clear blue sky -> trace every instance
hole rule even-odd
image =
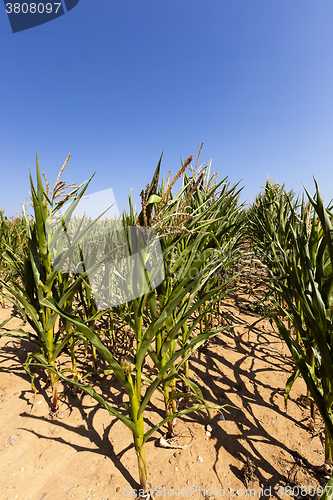
[[[132,189],[134,201],[139,204],[139,194],[150,179],[163,149],[162,173],[166,176],[169,169],[176,173],[180,165],[180,156],[196,155],[202,141],[206,142],[200,159],[211,162],[221,177],[228,175],[231,182],[242,180],[244,187],[242,199],[251,202],[268,176],[300,192],[303,183],[313,192],[312,174],[316,177],[326,202],[333,196],[333,1],[328,0],[81,0],[74,9],[56,20],[28,31],[12,34],[4,7],[0,4],[0,59],[1,63],[0,136],[0,206],[5,207],[8,215],[18,212],[29,191],[28,165],[34,170],[37,149],[41,168],[53,183],[68,153],[72,154],[64,180],[80,183],[97,171],[89,192],[112,188],[120,210],[127,201],[127,193]]]

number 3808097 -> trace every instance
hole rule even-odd
[[[22,13],[41,14],[45,12],[49,14],[53,12],[57,13],[62,4],[60,3],[48,3],[44,5],[43,3],[25,3],[21,4],[17,3],[11,4],[13,3],[6,3],[6,11],[8,14],[15,13]]]

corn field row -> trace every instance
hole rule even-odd
[[[270,180],[249,209],[240,204],[240,185],[230,186],[227,178],[218,180],[216,171],[211,175],[209,166],[199,165],[201,148],[193,168],[193,155],[187,158],[174,178],[160,179],[161,157],[151,181],[141,192],[141,210],[136,212],[129,195],[129,210],[111,219],[103,214],[94,220],[88,216],[77,216],[75,212],[93,178],[79,186],[61,181],[68,157],[52,191],[45,175],[43,181],[37,158],[35,185],[30,174],[32,217],[23,208],[23,216],[9,219],[0,210],[0,299],[12,303],[12,316],[0,325],[2,336],[28,340],[33,347],[23,366],[30,376],[33,390],[35,377],[46,377],[52,390],[50,412],[56,414],[58,406],[58,386],[60,381],[88,394],[132,431],[137,459],[141,497],[149,498],[145,449],[145,443],[156,430],[165,429],[167,440],[173,437],[175,419],[192,412],[216,410],[220,411],[223,406],[212,406],[205,401],[201,389],[190,377],[191,359],[196,350],[215,336],[234,327],[223,322],[223,298],[239,290],[239,277],[247,256],[257,256],[266,272],[265,284],[268,302],[273,306],[268,315],[291,352],[295,367],[285,385],[285,405],[296,378],[302,377],[306,384],[313,428],[317,409],[325,425],[325,468],[330,472],[333,458],[333,268],[332,206],[324,207],[317,184],[314,198],[306,189],[302,199]],[[101,377],[112,374],[120,383],[127,403],[116,408],[86,380],[92,371]],[[147,429],[144,418],[147,406],[156,390],[163,396],[165,417],[157,424]],[[90,373],[84,373],[77,362],[83,351],[91,361]],[[29,329],[9,327],[14,316],[21,317]],[[332,498],[333,474],[321,498]],[[180,408],[180,400],[187,402]]]

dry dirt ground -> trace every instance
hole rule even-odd
[[[300,378],[292,388],[287,413],[284,407],[284,386],[293,369],[293,364],[286,348],[268,320],[261,321],[248,337],[248,325],[257,320],[263,312],[262,296],[245,293],[230,297],[223,302],[223,311],[229,323],[240,324],[230,332],[218,335],[195,356],[191,364],[191,376],[200,385],[207,400],[213,404],[225,404],[222,417],[214,411],[210,422],[206,413],[189,414],[177,422],[176,431],[179,438],[175,445],[188,445],[183,448],[161,448],[158,441],[166,429],[159,431],[147,442],[146,449],[149,482],[155,493],[155,498],[191,498],[197,500],[239,497],[284,498],[315,498],[325,480],[323,471],[324,453],[320,419],[317,415],[316,432],[309,429],[309,410],[304,403],[305,385]],[[75,393],[68,387],[64,386],[60,398],[58,415],[52,419],[49,414],[50,399],[41,375],[36,377],[37,396],[34,403],[30,380],[22,366],[30,346],[24,341],[7,339],[0,339],[0,500],[66,500],[70,498],[85,500],[117,500],[136,497],[134,490],[138,488],[137,462],[130,431],[119,421],[115,420],[88,395]],[[111,375],[98,382],[112,405],[124,400],[119,384]],[[163,418],[163,406],[159,395],[153,399],[146,413],[146,429]],[[10,314],[10,306],[0,309],[0,322]],[[8,326],[22,326],[22,320],[15,318]],[[212,428],[211,436],[207,436],[205,426],[210,423]]]

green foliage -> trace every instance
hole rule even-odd
[[[332,415],[333,391],[333,236],[331,207],[325,208],[316,182],[316,193],[314,198],[305,190],[309,200],[306,205],[304,199],[299,204],[292,193],[287,193],[277,185],[266,185],[265,193],[257,199],[250,213],[250,235],[252,240],[266,257],[265,262],[271,273],[270,289],[276,309],[274,318],[281,336],[286,343],[297,367],[296,371],[287,381],[285,393],[285,404],[295,379],[301,374],[308,388],[308,397],[319,411],[325,424],[325,460],[331,463],[333,456],[333,426]]]
[[[193,157],[189,157],[171,182],[159,181],[161,158],[151,182],[142,193],[142,211],[136,214],[129,196],[129,213],[124,212],[119,220],[105,226],[103,220],[77,219],[71,217],[90,181],[74,188],[66,195],[64,183],[59,181],[61,170],[54,191],[50,194],[48,182],[44,190],[37,158],[37,183],[35,187],[30,174],[32,204],[34,217],[30,219],[24,211],[24,251],[19,250],[2,232],[1,241],[1,257],[6,265],[8,280],[1,276],[0,283],[4,290],[3,295],[15,306],[16,314],[21,314],[32,328],[32,333],[2,325],[6,335],[25,337],[35,344],[36,350],[29,354],[25,367],[33,378],[40,367],[47,371],[53,391],[52,410],[57,409],[57,386],[59,378],[72,384],[93,397],[113,416],[117,417],[132,431],[137,455],[141,488],[148,489],[144,442],[160,427],[168,424],[168,435],[172,436],[174,419],[193,411],[218,409],[222,406],[211,406],[205,401],[198,385],[191,380],[189,360],[196,349],[210,338],[231,327],[209,327],[208,316],[219,302],[231,291],[235,276],[233,252],[242,241],[244,219],[242,207],[238,202],[240,190],[235,186],[230,188],[225,179],[217,183],[215,174],[210,178],[210,167],[196,168],[189,177],[185,172]],[[112,407],[104,397],[84,382],[86,375],[77,373],[76,354],[81,345],[92,348],[95,371],[100,357],[107,366],[107,371],[117,377],[127,397],[126,409]],[[165,279],[156,287],[152,286],[152,275],[148,276],[145,265],[149,256],[139,252],[143,265],[132,269],[120,258],[121,252],[135,253],[136,238],[146,237],[149,232],[154,230],[162,248]],[[117,258],[120,262],[117,272],[121,279],[134,271],[135,283],[127,282],[114,304],[105,300],[102,310],[100,305],[114,287],[111,276],[100,271]],[[156,389],[164,395],[166,417],[150,429],[144,430],[144,412]],[[115,322],[132,332],[132,346],[125,355],[118,355]],[[56,361],[69,346],[73,368],[60,370]],[[128,300],[126,294],[133,287],[139,289],[147,279],[150,288]],[[176,195],[171,189],[181,176],[182,187]],[[179,411],[177,403],[182,397],[188,401],[187,407]],[[64,215],[58,215],[68,200],[72,200]],[[145,369],[148,358],[155,368],[153,372]],[[107,328],[102,331],[97,326],[106,319]],[[130,237],[132,227],[137,229],[136,237]],[[96,274],[91,282],[91,270]],[[57,201],[60,192],[63,199]]]

